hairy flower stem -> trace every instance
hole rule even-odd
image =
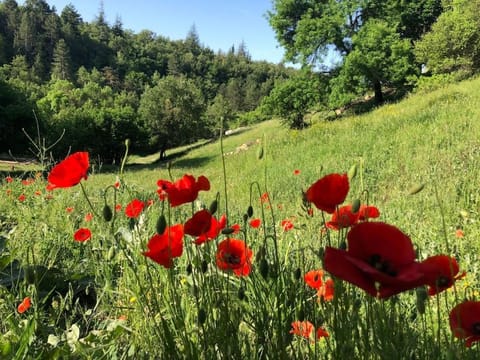
[[[82,183],[81,181],[80,183],[79,183],[82,190],[84,196],[86,200],[89,205],[90,208],[95,216],[98,217],[98,215],[93,206],[93,205],[90,200]]]

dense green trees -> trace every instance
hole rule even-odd
[[[442,11],[441,0],[398,1],[394,0],[351,0],[329,1],[289,0],[273,0],[273,9],[269,14],[269,19],[279,41],[286,49],[286,59],[319,67],[330,57],[335,57],[336,63],[331,70],[331,81],[329,85],[332,89],[329,105],[333,108],[348,103],[352,98],[363,94],[367,88],[374,90],[375,98],[379,104],[383,101],[382,87],[405,84],[416,68],[413,59],[413,41],[421,37],[430,27]]]
[[[124,29],[118,18],[113,25],[108,24],[103,8],[92,22],[84,22],[73,5],[66,6],[59,14],[43,0],[26,0],[21,6],[14,0],[3,0],[0,4],[0,111],[12,110],[8,117],[0,118],[2,133],[17,141],[0,141],[0,154],[9,151],[24,151],[28,144],[19,126],[34,125],[33,114],[35,110],[48,141],[54,139],[65,130],[63,140],[54,148],[60,157],[70,150],[88,149],[101,158],[109,161],[118,158],[124,140],[129,137],[137,151],[159,151],[218,133],[220,116],[226,121],[225,126],[238,123],[239,115],[254,110],[273,87],[276,80],[287,78],[292,71],[280,65],[251,61],[245,43],[227,52],[216,53],[202,45],[194,26],[188,31],[184,40],[171,40],[147,30],[137,33]],[[16,107],[23,102],[22,113]],[[19,136],[11,137],[17,131]]]
[[[480,69],[480,0],[445,0],[444,3],[446,10],[439,17],[433,26],[431,32],[427,33],[421,40],[416,43],[415,53],[419,62],[425,64],[427,69],[436,74],[447,74],[456,71],[461,71],[470,74]]]

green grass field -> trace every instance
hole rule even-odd
[[[30,184],[22,183],[19,176],[33,169],[0,166],[3,176],[13,175],[13,182],[0,182],[0,358],[161,359],[472,359],[480,358],[479,345],[466,348],[463,341],[455,338],[449,326],[449,310],[465,299],[478,300],[479,280],[480,193],[478,182],[480,175],[480,79],[473,79],[428,93],[415,94],[395,104],[386,105],[367,114],[327,122],[313,115],[311,128],[300,131],[287,130],[276,120],[264,122],[212,142],[205,142],[167,152],[169,162],[160,162],[155,154],[149,157],[129,156],[122,175],[119,168],[92,163],[89,177],[79,185],[46,193],[44,179],[38,178]],[[378,207],[381,221],[394,225],[410,237],[420,261],[437,253],[455,256],[466,276],[446,291],[425,300],[421,291],[410,290],[385,300],[376,299],[344,281],[336,278],[334,300],[324,301],[302,280],[306,272],[323,267],[322,254],[327,244],[342,245],[348,230],[325,230],[324,224],[331,216],[316,209],[311,217],[303,207],[302,193],[325,174],[350,172],[356,168],[345,203],[356,201]],[[239,224],[243,231],[234,236],[247,242],[253,253],[250,275],[240,277],[230,272],[217,269],[216,246],[226,235],[200,246],[192,245],[193,236],[185,235],[183,253],[169,270],[142,255],[163,213],[169,225],[183,223],[202,207],[208,207],[218,198],[217,218],[226,213],[228,225]],[[171,208],[157,196],[157,179],[176,180],[187,174],[208,177],[212,189],[200,192],[195,203]],[[330,335],[317,341],[289,333],[295,320],[307,320]],[[152,203],[135,219],[125,217],[124,207],[135,198]],[[72,236],[78,228],[89,228],[93,234],[89,241],[75,242]],[[17,307],[25,297],[31,297],[32,307],[21,313]],[[113,221],[106,222],[101,214],[106,203],[113,211]],[[280,221],[289,219],[295,228],[284,232]],[[253,218],[262,219],[260,228],[252,228],[248,223]],[[270,203],[260,201],[263,193],[269,193]],[[423,189],[412,196],[412,189],[422,185]],[[120,187],[116,190],[111,186],[119,179]],[[253,216],[245,216],[251,204]]]

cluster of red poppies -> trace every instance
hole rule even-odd
[[[329,174],[316,181],[305,193],[305,199],[319,209],[333,215],[331,220],[325,224],[327,228],[338,230],[344,228],[348,228],[346,249],[327,246],[324,255],[324,269],[334,277],[349,282],[375,297],[386,298],[408,290],[427,285],[429,295],[435,295],[453,286],[455,281],[464,276],[465,272],[460,273],[456,259],[447,255],[436,255],[417,262],[414,248],[410,237],[394,226],[383,222],[367,220],[380,216],[376,207],[356,204],[342,206],[349,191],[349,180],[347,174]],[[217,238],[227,225],[225,215],[218,219],[208,210],[200,210],[185,223],[162,227],[149,241],[144,255],[167,268],[173,266],[173,259],[182,255],[184,233],[195,238],[194,243],[198,245]],[[196,179],[191,175],[185,175],[175,182],[164,180],[157,181],[159,200],[167,200],[172,208],[196,200],[199,192],[210,190],[210,182],[204,175]],[[230,270],[239,276],[246,276],[251,272],[252,252],[245,241],[228,237],[217,244],[216,263],[221,270]],[[450,315],[450,325],[455,336],[466,340],[467,347],[480,339],[480,302],[466,301],[454,307]],[[50,189],[74,186],[87,177],[89,163],[88,152],[79,152],[68,157],[53,168],[48,178]],[[137,213],[142,212],[143,204],[132,204],[129,211]],[[333,286],[331,281],[329,287],[322,290],[326,296],[333,296]]]
[[[387,298],[402,292],[422,286],[428,286],[428,295],[433,296],[453,286],[455,281],[465,276],[465,272],[460,272],[456,259],[447,255],[434,255],[422,261],[417,261],[414,247],[410,238],[395,226],[382,222],[365,222],[370,218],[379,217],[379,210],[370,206],[358,207],[352,212],[352,205],[340,206],[345,200],[349,190],[349,182],[347,174],[330,174],[317,181],[306,191],[305,198],[319,209],[333,215],[332,219],[325,225],[331,229],[348,228],[346,250],[327,246],[324,255],[324,269],[335,277],[346,281],[360,288],[371,295],[380,298]],[[472,342],[480,340],[480,302],[466,301],[454,307],[450,314],[450,325],[455,336],[466,340],[466,345],[470,346]]]

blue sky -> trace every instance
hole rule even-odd
[[[124,28],[132,30],[137,33],[144,29],[150,30],[158,35],[162,35],[174,40],[185,38],[192,25],[196,27],[201,43],[215,51],[221,50],[226,51],[233,45],[238,46],[243,40],[253,60],[265,60],[275,63],[282,61],[284,50],[280,47],[266,18],[266,12],[272,8],[271,0],[103,0],[104,11],[109,25],[113,24],[117,16],[121,19]],[[101,0],[46,0],[50,6],[55,6],[58,15],[66,5],[72,3],[84,21],[91,22],[99,14]]]

